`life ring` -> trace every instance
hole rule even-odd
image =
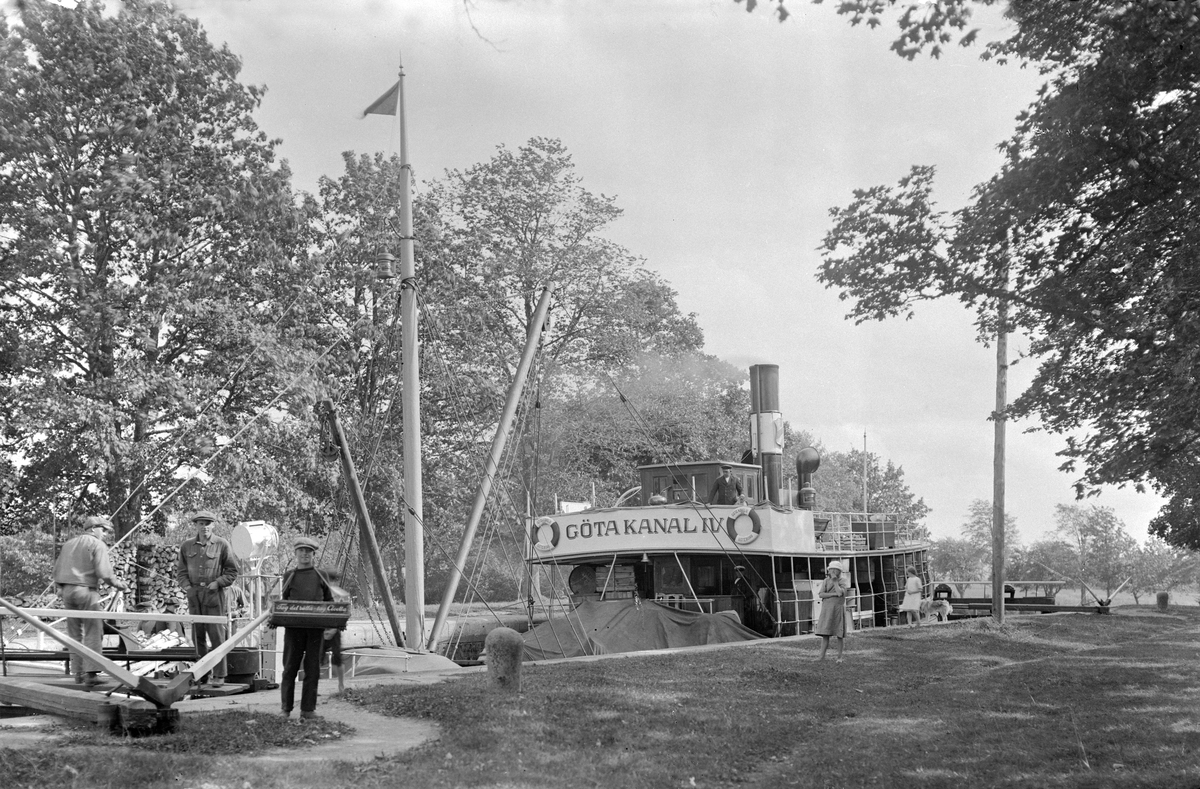
[[[534,520],[531,530],[531,542],[535,551],[544,552],[552,550],[557,546],[560,538],[560,528],[558,523],[549,517],[541,517]],[[550,531],[549,541],[543,540],[543,527],[548,527]]]
[[[742,506],[734,510],[727,519],[726,529],[729,539],[739,544],[747,544],[757,539],[761,530],[761,523],[759,515],[753,508]],[[751,519],[752,528],[750,533],[739,535],[736,529],[736,520],[747,514]]]

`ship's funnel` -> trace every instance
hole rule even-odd
[[[780,486],[782,478],[782,456],[784,444],[784,431],[782,414],[779,409],[779,388],[778,365],[755,365],[750,367],[751,401],[751,447],[762,470],[766,497],[771,503],[780,504]]]

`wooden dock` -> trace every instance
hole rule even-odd
[[[1066,612],[1110,614],[1109,607],[1096,605],[1088,606],[1075,606],[1057,605],[1052,603],[1016,602],[1005,600],[1004,607],[1005,612],[1020,613],[1059,613]],[[990,614],[992,610],[992,600],[978,600],[950,599],[953,610],[950,619],[965,618]]]
[[[36,710],[43,713],[85,721],[107,729],[119,728],[129,731],[171,731],[178,719],[178,710],[160,709],[146,699],[109,696],[107,692],[116,689],[116,683],[102,683],[89,690],[70,679],[57,678],[48,680],[18,677],[0,677],[0,702]]]

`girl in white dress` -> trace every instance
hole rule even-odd
[[[905,586],[905,595],[898,610],[905,612],[909,626],[920,626],[920,614],[922,583],[915,569],[911,566],[906,569],[907,576]]]

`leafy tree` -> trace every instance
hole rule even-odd
[[[55,547],[53,536],[38,529],[31,529],[22,535],[0,535],[0,597],[39,595],[46,590],[48,579],[52,578]]]
[[[591,483],[598,483],[597,495],[601,502],[614,502],[620,493],[638,484],[637,466],[722,458],[739,459],[748,444],[749,393],[743,372],[722,361],[698,353],[669,356],[646,354],[638,357],[628,370],[580,383],[566,398],[545,393],[540,457],[538,465],[539,489],[568,498],[591,499]]]
[[[217,487],[184,489],[179,506],[221,506],[231,496],[245,517],[278,516],[288,506],[257,471],[275,431],[260,428],[251,419],[317,356],[317,338],[283,305],[302,296],[304,217],[294,206],[287,167],[274,164],[274,146],[251,120],[263,91],[238,84],[239,60],[226,49],[213,47],[197,24],[153,0],[128,0],[113,16],[96,0],[68,9],[40,0],[18,5],[19,26],[0,25],[0,236],[1,323],[0,380],[5,453],[20,460],[11,468],[2,528],[10,531],[60,514],[115,513],[122,534],[180,483],[177,475],[221,455],[211,470],[226,481]],[[252,432],[226,452],[218,443],[245,428]]]
[[[932,57],[939,57],[945,45],[957,40],[958,45],[968,46],[976,39],[978,28],[966,30],[971,18],[971,4],[992,5],[996,0],[940,0],[935,3],[913,3],[906,6],[896,22],[901,34],[891,43],[891,49],[901,56],[911,60],[927,48]],[[873,28],[882,24],[884,12],[896,6],[898,0],[843,0],[836,5],[837,14],[849,16],[852,26],[864,23]],[[780,22],[786,21],[792,14],[787,7],[787,0],[772,0],[767,4],[773,6],[774,13]],[[745,0],[747,12],[753,12],[757,7],[760,0]],[[733,0],[739,4],[744,0]],[[822,0],[811,0],[816,4]]]
[[[674,292],[633,255],[602,237],[602,231],[622,214],[614,199],[585,190],[565,147],[557,139],[533,138],[514,153],[501,145],[492,160],[455,172],[432,184],[428,199],[438,212],[447,269],[446,294],[475,323],[474,365],[486,372],[513,366],[527,335],[541,287],[553,282],[552,321],[542,345],[547,364],[569,368],[621,369],[641,351],[668,353],[699,350],[704,340],[693,316],[679,313]]]
[[[834,226],[826,237],[821,280],[855,302],[850,316],[863,320],[910,314],[916,302],[949,295],[977,308],[982,332],[993,334],[992,307],[999,298],[1012,304],[1011,327],[1027,332],[1039,368],[1031,387],[1013,403],[1012,416],[1038,417],[1045,428],[1065,437],[1065,470],[1078,472],[1080,496],[1105,484],[1149,485],[1169,499],[1150,529],[1177,547],[1200,547],[1200,467],[1195,462],[1199,413],[1192,373],[1199,323],[1194,312],[1200,280],[1193,262],[1200,239],[1200,211],[1193,197],[1200,188],[1200,52],[1191,44],[1200,28],[1198,2],[1048,3],[1021,0],[1008,7],[1017,32],[988,46],[987,55],[1035,64],[1047,74],[1047,84],[1002,148],[1007,158],[998,174],[977,188],[971,204],[948,216],[931,200],[933,168],[917,167],[896,186],[857,191],[850,207],[833,210]],[[944,30],[967,9],[966,1],[939,5],[925,20]]]
[[[548,403],[558,402],[560,392],[584,391],[642,365],[666,371],[672,356],[688,357],[703,345],[694,316],[680,314],[673,290],[630,253],[604,238],[603,231],[621,213],[613,199],[586,191],[564,146],[557,140],[535,138],[515,152],[500,146],[494,158],[432,182],[416,197],[414,209],[419,297],[423,309],[422,340],[424,465],[428,491],[425,517],[429,581],[437,583],[448,572],[502,405],[513,378],[542,287],[555,285],[550,318],[543,334],[539,367],[530,383],[503,466],[512,482],[497,493],[510,515],[524,513],[526,497],[535,497],[536,511],[551,511],[554,490],[538,486],[539,451],[563,454],[548,438],[566,434],[535,406],[540,390]],[[399,408],[393,406],[399,379],[398,286],[379,283],[367,261],[396,242],[400,167],[396,158],[345,155],[346,173],[337,180],[322,179],[317,237],[321,258],[329,273],[327,297],[354,331],[357,354],[350,377],[337,385],[355,391],[357,412],[347,431],[378,447],[378,489],[369,494],[382,531],[400,534],[402,493],[399,489]],[[684,442],[695,425],[679,426]],[[568,487],[576,489],[584,484],[575,478]],[[514,544],[507,554],[521,556]]]
[[[1124,524],[1116,517],[1112,508],[1095,506],[1057,505],[1055,509],[1055,534],[1072,547],[1074,564],[1070,571],[1075,579],[1104,587],[1106,598],[1129,575],[1128,556],[1137,545],[1125,531]],[[1081,606],[1087,603],[1086,591],[1081,588]]]
[[[1009,579],[1023,581],[1047,581],[1047,591],[1061,587],[1062,583],[1052,583],[1056,581],[1066,582],[1068,580],[1064,573],[1069,573],[1077,564],[1076,554],[1071,545],[1060,539],[1046,539],[1035,542],[1029,546],[1015,551],[1008,574]]]
[[[1135,604],[1140,605],[1141,596],[1161,591],[1169,591],[1191,582],[1200,563],[1195,552],[1180,550],[1158,538],[1150,537],[1144,545],[1137,546],[1130,554],[1129,571],[1132,579],[1126,589],[1134,596]]]
[[[993,544],[993,507],[990,501],[982,499],[974,499],[968,507],[967,519],[962,526],[963,537],[981,550],[984,555],[990,556]],[[1004,541],[1006,566],[1012,555],[1021,548],[1021,539],[1015,517],[1006,512]],[[990,569],[986,576],[991,576]]]
[[[967,582],[981,579],[990,571],[988,555],[970,540],[959,538],[932,540],[929,552],[929,559],[933,580],[939,582],[959,582],[954,584],[960,597],[965,595],[967,588]]]
[[[899,516],[900,521],[920,527],[930,510],[922,498],[917,498],[905,481],[903,468],[889,460],[885,462],[878,455],[868,452],[866,456],[867,490],[867,511],[873,513],[893,513]],[[863,512],[863,466],[864,454],[862,450],[852,449],[846,452],[831,451],[823,455],[820,468],[814,476],[814,484],[817,490],[817,509],[835,512]]]

